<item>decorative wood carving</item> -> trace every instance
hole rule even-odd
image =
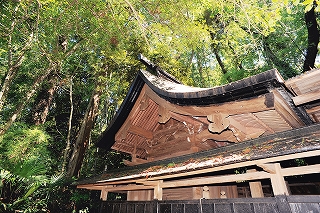
[[[143,111],[149,106],[149,97],[145,94],[144,94],[140,102],[140,110]]]
[[[207,116],[208,120],[211,122],[208,127],[209,131],[213,133],[220,133],[224,130],[228,128],[229,124],[228,115],[226,114],[219,113],[217,114],[212,114]]]
[[[201,141],[205,141],[209,139],[212,139],[216,141],[225,141],[234,142],[238,142],[238,141],[231,130],[226,130],[222,132],[219,134],[212,133],[207,130],[205,130],[200,133],[196,135],[196,139],[200,140]]]
[[[158,111],[159,117],[159,123],[166,123],[171,117],[168,110],[164,107],[163,106],[159,106],[159,113]]]
[[[128,131],[131,126],[131,120],[128,120],[128,121],[123,124],[123,125],[117,133],[115,137],[115,138],[117,141],[121,141],[125,139],[127,136]]]

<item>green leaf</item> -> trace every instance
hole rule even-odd
[[[305,8],[305,13],[309,11],[313,8],[313,4],[308,4]]]
[[[292,14],[292,12],[291,8],[287,7],[286,10],[288,14]]]
[[[296,6],[300,3],[300,0],[295,0],[294,2],[293,0],[293,5]]]
[[[313,4],[313,1],[315,0],[305,0],[305,1],[301,3],[304,5],[308,5],[309,7],[309,4]]]

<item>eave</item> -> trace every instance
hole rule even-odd
[[[117,185],[121,187],[113,190],[120,191],[122,184],[140,184],[150,181],[165,180],[169,180],[173,178],[187,178],[195,175],[213,173],[219,171],[224,171],[244,167],[269,165],[267,163],[272,163],[301,158],[306,158],[316,156],[320,156],[320,124],[310,126],[278,133],[251,140],[245,142],[206,151],[173,158],[155,162],[134,166],[127,168],[110,171],[95,178],[88,180],[77,182],[79,188],[101,189],[103,187]],[[301,170],[306,169],[305,174],[320,172],[320,167],[318,164],[310,167],[301,167]],[[293,169],[285,169],[284,172],[289,176],[294,174]],[[243,177],[237,176],[238,179],[230,181],[239,181]],[[131,190],[142,189],[145,185],[136,188]],[[268,174],[264,174],[263,178],[267,178]]]
[[[277,70],[274,69],[242,80],[241,80],[222,86],[211,88],[195,88],[183,85],[160,78],[156,77],[145,71],[140,71],[131,86],[129,91],[120,108],[110,124],[98,141],[97,146],[106,149],[110,149],[115,141],[115,136],[126,120],[137,100],[141,92],[143,87],[147,87],[146,91],[156,99],[164,99],[175,108],[175,107],[194,106],[206,108],[213,105],[218,106],[225,103],[253,98],[265,94],[269,94],[269,91],[273,88],[282,87],[284,82]],[[197,111],[185,112],[185,113],[193,114],[193,116],[198,116]],[[266,98],[265,105],[269,104]],[[210,111],[211,107],[207,110]],[[231,109],[235,107],[230,107]]]

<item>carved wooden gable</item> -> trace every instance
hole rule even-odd
[[[291,95],[284,87],[283,81],[275,69],[266,73],[251,77],[225,86],[208,89],[187,87],[183,85],[153,76],[146,72],[141,72],[141,89],[132,105],[128,114],[115,134],[112,149],[132,154],[132,162],[125,162],[129,165],[134,165],[178,156],[215,148],[252,139],[264,135],[276,133],[310,124],[312,122],[305,110],[295,106]]]

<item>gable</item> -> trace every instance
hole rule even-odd
[[[140,72],[133,84],[117,115],[97,145],[128,153],[132,155],[132,162],[125,162],[129,165],[133,165],[160,160],[216,148],[242,142],[262,136],[268,135],[308,125],[314,122],[318,122],[319,108],[316,103],[319,98],[307,98],[313,95],[319,94],[319,90],[315,90],[310,93],[308,89],[298,94],[297,88],[301,91],[304,85],[300,83],[306,77],[289,81],[285,83],[276,70],[270,71],[219,87],[209,88],[196,88],[185,86],[175,82],[171,82],[163,78],[154,76],[146,72]],[[302,107],[305,103],[309,104],[307,111]],[[319,85],[317,78],[312,88]]]

